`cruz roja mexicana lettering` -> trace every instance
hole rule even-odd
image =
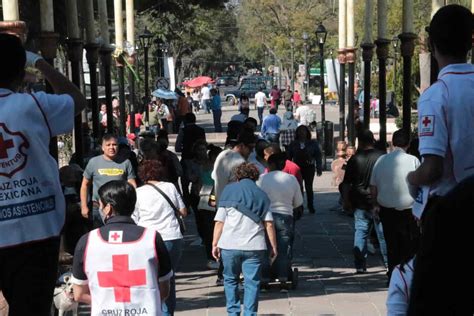
[[[148,315],[147,309],[145,308],[131,308],[129,309],[103,309],[101,312],[102,315],[121,316],[141,315]]]
[[[10,190],[14,189],[33,185],[38,183],[38,180],[34,177],[30,177],[30,178],[14,180],[0,183],[0,190],[4,191],[5,190]]]

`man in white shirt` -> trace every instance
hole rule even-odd
[[[263,113],[265,106],[267,102],[266,95],[263,91],[263,88],[260,87],[258,92],[255,95],[255,101],[257,109],[260,125],[262,125],[263,119]]]
[[[467,54],[472,49],[472,13],[463,6],[455,5],[450,5],[441,8],[433,17],[428,30],[430,49],[439,66],[438,81],[425,91],[420,98],[418,104],[418,130],[420,142],[419,151],[423,158],[420,167],[415,171],[410,173],[407,178],[409,183],[419,188],[413,209],[414,215],[419,218],[427,207],[428,198],[435,200],[434,196],[443,196],[458,183],[464,179],[474,174],[474,106],[472,100],[474,93],[474,65],[466,63]]]
[[[410,194],[406,178],[408,173],[417,169],[420,163],[417,157],[405,153],[410,143],[409,136],[402,130],[397,130],[393,135],[392,142],[395,148],[391,153],[381,156],[376,162],[373,168],[370,181],[370,188],[374,207],[375,217],[378,214],[381,220],[387,248],[388,266],[388,275],[389,279],[395,266],[399,264],[412,253],[413,245],[418,242],[419,232],[411,210],[414,200]]]
[[[214,180],[216,202],[218,203],[221,194],[224,188],[227,184],[236,180],[233,173],[234,168],[247,160],[250,154],[253,150],[256,142],[256,138],[252,130],[247,129],[243,129],[239,134],[236,141],[236,144],[233,148],[224,150],[218,155],[214,164],[214,168],[212,173],[212,177]]]
[[[309,114],[311,110],[309,106],[307,105],[302,104],[300,100],[299,104],[297,104],[297,108],[294,116],[295,118],[299,123],[298,125],[302,125],[309,126],[311,122],[308,121]]]
[[[207,85],[203,85],[201,89],[201,105],[204,109],[205,112],[210,113],[210,106],[211,96],[210,89]]]
[[[288,273],[291,268],[292,254],[292,250],[294,238],[294,225],[293,210],[303,205],[303,198],[299,184],[297,180],[294,176],[282,171],[285,167],[286,159],[286,153],[278,153],[271,155],[268,159],[269,172],[261,176],[256,184],[268,195],[271,204],[270,209],[272,213],[276,234],[278,255],[271,268],[270,275],[276,277],[282,282],[288,281]]]

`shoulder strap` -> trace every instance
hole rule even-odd
[[[174,211],[175,215],[179,220],[179,211],[178,209],[166,194],[159,188],[155,185],[150,183],[145,184],[148,185],[154,188],[158,193],[162,195],[172,208]]]

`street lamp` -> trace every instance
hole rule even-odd
[[[305,87],[304,100],[306,103],[307,97],[307,96],[309,93],[309,89],[308,64],[307,60],[308,42],[309,36],[307,32],[303,32],[303,36],[302,37],[304,41],[304,62],[305,68],[304,85]]]
[[[292,37],[290,37],[291,51],[291,87],[292,92],[294,93],[294,47],[295,39]]]
[[[324,45],[326,40],[327,34],[327,30],[321,22],[318,26],[315,32],[320,50],[320,82],[321,104],[321,119],[322,127],[321,129],[322,133],[321,138],[323,143],[322,146],[323,165],[323,169],[327,168],[326,167],[326,156],[325,152],[326,148],[326,137],[325,133],[326,129],[325,116],[325,105],[324,82]]]
[[[168,52],[169,46],[169,44],[165,42],[163,42],[159,44],[159,47],[162,53],[162,62],[161,77],[164,77],[165,75],[165,58]]]
[[[396,93],[396,82],[397,68],[398,50],[397,50],[399,42],[399,38],[396,36],[394,36],[392,40],[392,45],[394,49],[394,66],[393,85],[393,90],[394,96],[396,96],[395,91]]]
[[[149,109],[148,105],[149,101],[149,81],[148,74],[149,76],[148,61],[148,51],[152,44],[152,40],[153,36],[146,26],[143,33],[139,35],[139,39],[140,45],[143,49],[144,53],[144,76],[145,102],[145,114],[146,130],[150,129],[149,128]]]

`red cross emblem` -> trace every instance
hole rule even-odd
[[[29,144],[25,136],[20,132],[12,132],[4,123],[0,123],[0,177],[3,176],[10,178],[16,173],[24,168],[26,164],[27,160],[27,156],[25,152],[25,149],[29,148]]]
[[[430,121],[429,117],[424,117],[423,122],[422,120],[422,124],[426,127],[431,123],[431,119]]]
[[[8,158],[8,149],[15,147],[12,139],[4,139],[4,137],[2,133],[0,133],[0,159],[3,159]]]
[[[123,233],[122,231],[109,231],[108,242],[115,243],[122,243],[122,239]]]
[[[98,272],[98,282],[100,287],[112,287],[114,290],[115,302],[131,303],[131,287],[135,286],[146,285],[146,269],[129,270],[129,255],[112,255],[113,269],[112,271]]]
[[[419,136],[433,136],[434,134],[435,115],[426,115],[421,118],[421,124],[419,127]]]

